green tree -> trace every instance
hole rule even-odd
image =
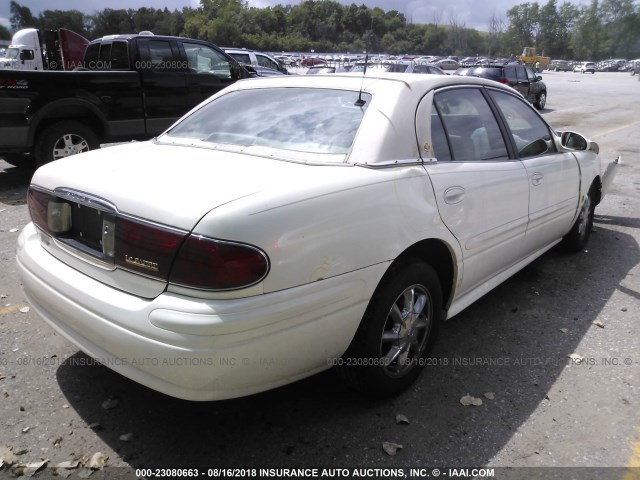
[[[608,36],[605,25],[601,22],[599,4],[598,0],[592,0],[591,5],[583,10],[576,23],[572,40],[572,44],[575,55],[578,60],[598,60],[604,58],[606,50],[608,49]]]
[[[90,17],[92,24],[92,37],[100,37],[113,34],[136,33],[134,17],[134,10],[114,9],[107,8]]]
[[[509,20],[509,26],[507,30],[505,39],[509,51],[521,53],[524,46],[537,46],[539,30],[539,6],[537,2],[529,3],[527,2],[513,7],[507,11],[507,16]]]
[[[31,10],[27,7],[19,5],[18,3],[12,0],[10,3],[10,20],[11,28],[14,32],[24,28],[38,28],[37,22],[36,18],[32,15]]]
[[[39,14],[37,23],[39,28],[49,30],[56,30],[60,28],[65,28],[73,31],[81,35],[86,36],[89,34],[88,30],[89,20],[83,13],[77,10],[70,10],[66,11],[58,10],[45,10]]]
[[[4,25],[0,25],[0,39],[3,40],[11,40],[12,36],[10,30],[6,27]]]
[[[600,17],[602,22],[605,26],[608,33],[609,41],[605,53],[608,57],[622,57],[628,55],[630,52],[629,46],[638,41],[638,31],[633,23],[629,21],[634,16],[635,10],[633,0],[603,0],[600,6]]]

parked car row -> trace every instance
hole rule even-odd
[[[550,61],[549,70],[558,71],[571,71],[583,73],[608,72],[629,72],[633,75],[635,75],[637,68],[636,66],[637,60],[615,59],[611,59],[599,62],[587,61],[555,60]]]

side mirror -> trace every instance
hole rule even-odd
[[[542,80],[542,76],[538,74],[537,76],[536,74],[536,79],[537,81],[541,81]]]
[[[254,77],[259,76],[258,71],[255,66],[254,66],[250,64],[241,64],[244,69],[249,73],[249,76]]]
[[[561,143],[562,147],[571,150],[587,150],[592,151],[597,154],[599,151],[599,147],[597,143],[592,141],[588,141],[585,137],[575,132],[563,132],[561,135]]]

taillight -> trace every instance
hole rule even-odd
[[[269,272],[269,259],[263,251],[251,245],[206,237],[117,212],[115,206],[108,209],[96,205],[106,205],[106,201],[83,194],[76,194],[66,190],[47,192],[31,185],[28,192],[28,207],[34,224],[51,236],[71,247],[78,249],[103,262],[154,278],[190,288],[209,290],[227,290],[245,288],[260,282]]]
[[[32,186],[28,188],[27,201],[30,215],[32,220],[36,226],[48,233],[52,233],[48,225],[48,207],[49,201],[53,199],[52,195],[36,189],[35,190]]]
[[[190,235],[182,246],[171,270],[169,281],[175,284],[201,289],[212,290],[227,290],[243,288],[256,284],[266,276],[269,270],[269,261],[267,255],[256,247],[250,245],[214,239],[196,235]]]
[[[170,271],[172,262],[178,248],[188,233],[184,231],[170,228],[165,226],[127,217],[118,216],[115,221],[115,233],[114,252],[116,265],[153,277],[166,280]]]

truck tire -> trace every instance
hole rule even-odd
[[[40,135],[35,146],[35,157],[38,166],[66,157],[79,153],[81,153],[100,148],[100,143],[98,137],[88,126],[76,121],[63,121],[49,125]]]

